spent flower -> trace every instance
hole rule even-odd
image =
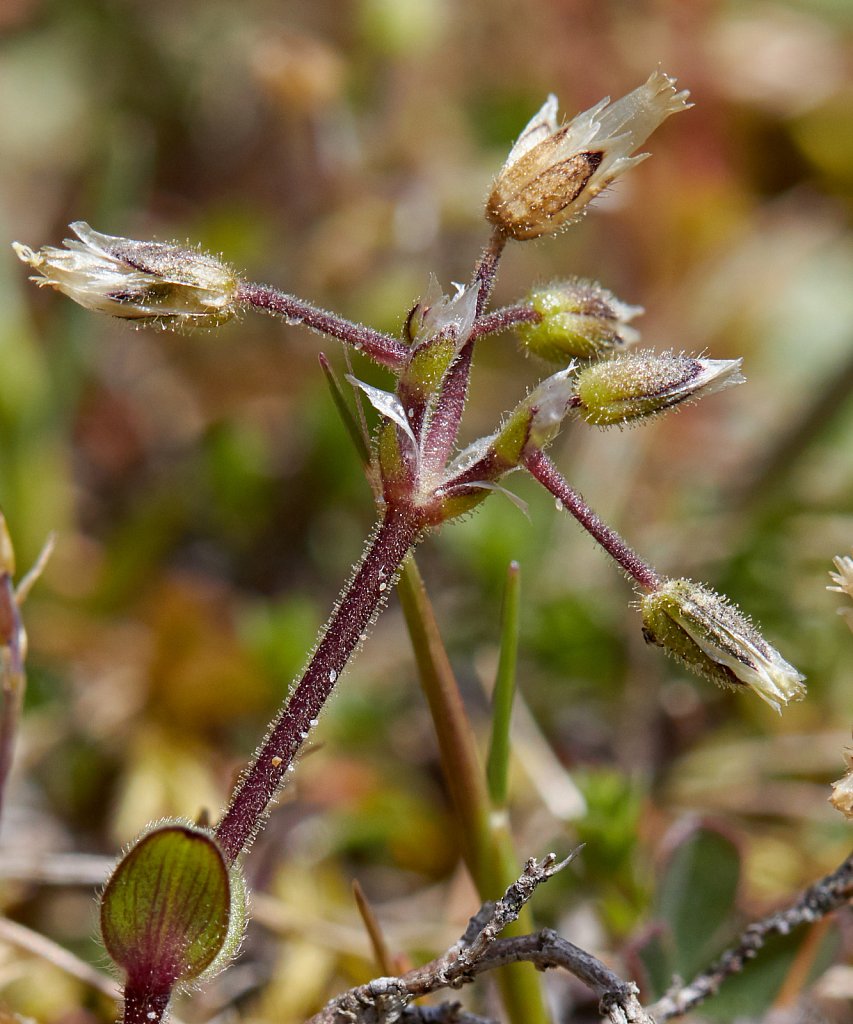
[[[578,371],[574,404],[579,415],[589,423],[598,426],[622,425],[651,417],[682,403],[696,400],[745,381],[740,369],[742,360],[712,360],[671,353],[656,353],[644,351],[619,356],[594,363]]]
[[[557,121],[558,100],[551,94],[541,109],[527,125],[509,155],[493,186],[486,205],[486,217],[506,235],[519,240],[527,240],[553,233],[577,218],[589,203],[619,175],[645,158],[648,154],[632,155],[667,117],[690,106],[687,91],[676,92],[675,79],[657,69],[640,87],[613,103],[606,98],[561,127]]]
[[[644,311],[642,307],[629,305],[616,298],[611,292],[592,281],[576,279],[567,281],[559,281],[531,290],[526,301],[540,315],[538,320],[519,323],[515,329],[525,350],[551,362],[564,364],[572,358],[589,359],[621,351],[639,341],[639,333],[629,322]]]
[[[659,646],[691,671],[727,688],[749,688],[777,711],[781,711],[781,705],[804,698],[806,691],[803,676],[780,655],[761,635],[749,619],[726,598],[708,587],[680,577],[665,581],[659,588],[644,596],[641,603],[644,636],[647,642]]]
[[[55,288],[86,308],[121,318],[152,321],[169,326],[217,326],[236,314],[239,281],[233,270],[212,256],[173,244],[135,240],[101,234],[82,221],[70,224],[78,239],[65,239],[65,248],[45,247],[36,251],[20,243],[13,243],[16,255],[39,274],[32,278],[37,284]]]
[[[847,747],[844,752],[844,757],[847,769],[846,774],[840,779],[832,784],[832,793],[829,799],[833,806],[847,818],[853,821],[853,748]]]

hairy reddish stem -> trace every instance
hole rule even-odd
[[[318,308],[305,301],[266,285],[254,283],[242,283],[238,291],[237,301],[256,309],[285,317],[289,322],[302,324],[322,334],[334,337],[369,356],[377,362],[393,370],[398,370],[405,364],[409,351],[399,340],[363,325],[357,324]]]
[[[163,992],[151,993],[146,988],[140,989],[128,982],[124,990],[123,1013],[122,1020],[124,1024],[157,1024],[164,1019],[171,996],[171,990]]]
[[[660,588],[662,581],[656,571],[639,557],[614,530],[609,527],[586,503],[580,494],[568,484],[553,464],[541,450],[536,449],[526,456],[525,465],[529,472],[559,500],[564,508],[575,518],[624,570],[632,578],[647,591],[654,591]]]
[[[469,341],[505,330],[519,323],[526,322],[540,322],[543,316],[530,306],[520,305],[505,307],[480,317],[475,321],[469,336]]]
[[[489,241],[483,251],[474,270],[472,284],[480,283],[476,314],[478,318],[488,303],[494,283],[500,258],[507,241],[507,237],[500,228],[496,227]]]
[[[424,449],[435,464],[442,464],[447,461],[457,441],[460,424],[468,392],[474,345],[468,340],[447,373],[441,385],[441,392],[431,421],[428,426]]]
[[[362,640],[366,631],[387,597],[403,559],[414,543],[423,525],[417,514],[409,509],[388,509],[379,524],[361,561],[342,594],[303,675],[296,684],[253,760],[238,783],[226,812],[214,831],[228,861],[232,864],[259,831],[265,815],[300,747],[313,727],[338,678]]]

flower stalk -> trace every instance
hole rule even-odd
[[[15,587],[14,580],[16,569],[15,552],[3,513],[0,511],[0,816],[2,813],[6,788],[12,765],[15,745],[26,686],[25,664],[27,652],[27,636],[20,609],[30,590],[41,574],[52,552],[55,541],[54,534],[48,538],[34,565]]]
[[[242,282],[237,289],[236,300],[240,305],[271,314],[284,317],[289,324],[301,324],[321,334],[338,339],[357,351],[361,351],[380,365],[399,372],[407,357],[407,349],[400,341],[375,329],[349,321],[335,314],[323,310],[303,300],[267,285]]]
[[[534,449],[526,456],[525,467],[560,503],[561,507],[575,518],[578,522],[618,564],[627,575],[646,591],[656,591],[663,581],[656,571],[631,549],[619,534],[607,525],[586,503],[580,494],[569,485],[550,460],[541,450]]]
[[[380,522],[366,551],[353,576],[345,588],[306,668],[237,785],[227,809],[215,829],[215,835],[229,864],[234,863],[255,837],[287,772],[291,770],[300,748],[316,724],[322,708],[352,656],[364,640],[366,633],[388,596],[405,555],[415,543],[424,523],[410,510],[388,509]]]
[[[483,337],[501,332],[519,324],[528,323],[537,323],[542,319],[541,314],[530,305],[515,305],[496,310],[490,313],[485,313],[476,320],[471,331],[470,340],[475,340]]]
[[[490,298],[496,277],[498,266],[508,238],[507,234],[500,225],[494,225],[492,234],[475,267],[472,277],[472,286],[479,286],[477,309],[478,316],[483,312]]]

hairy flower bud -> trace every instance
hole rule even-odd
[[[709,588],[686,579],[672,579],[642,598],[643,635],[648,643],[656,644],[694,673],[725,687],[737,689],[747,686],[778,712],[781,705],[805,697],[804,677],[783,658],[760,634],[748,618],[724,597]]]
[[[676,92],[674,79],[657,69],[642,86],[612,104],[608,97],[562,126],[557,125],[557,98],[552,95],[525,128],[509,155],[493,186],[486,205],[486,217],[507,235],[518,240],[528,240],[555,232],[578,217],[588,203],[620,174],[645,158],[646,154],[630,156],[669,115],[689,107],[687,91]]]
[[[405,329],[412,342],[408,362],[399,378],[400,394],[407,405],[415,404],[435,394],[447,370],[468,340],[476,315],[479,286],[469,287],[456,286],[456,293],[452,298],[443,293],[434,275],[425,294],[412,309]]]
[[[579,415],[592,425],[601,426],[630,423],[658,414],[686,401],[693,401],[745,381],[740,371],[741,360],[708,360],[670,353],[659,354],[645,351],[632,353],[595,363],[578,371],[574,404]]]
[[[84,307],[121,318],[153,321],[167,326],[190,325],[216,326],[233,316],[237,307],[238,278],[232,270],[214,257],[172,244],[128,239],[101,234],[82,221],[70,225],[79,240],[66,240],[64,249],[48,247],[35,251],[19,243],[13,243],[17,256],[40,274],[32,279],[40,285],[54,287]]]
[[[516,330],[525,350],[552,362],[564,364],[572,358],[589,359],[625,349],[639,340],[639,332],[628,325],[632,319],[643,312],[642,307],[625,304],[599,285],[590,281],[578,279],[569,281],[560,281],[531,290],[526,302],[540,314],[541,320],[518,323]]]

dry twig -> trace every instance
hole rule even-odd
[[[500,939],[499,933],[516,918],[537,887],[568,864],[575,854],[558,864],[552,853],[540,863],[530,859],[523,874],[497,902],[485,904],[472,919],[460,941],[440,957],[399,977],[379,978],[342,994],[311,1019],[310,1024],[385,1024],[399,1020],[415,1022],[426,1021],[444,1024],[485,1024],[481,1019],[462,1012],[454,1003],[428,1008],[408,1006],[412,1000],[444,988],[461,988],[480,974],[514,962],[527,961],[542,969],[562,967],[587,984],[600,997],[602,1013],[614,1024],[653,1024],[638,1002],[636,986],[623,981],[595,957],[547,929],[531,935]]]

